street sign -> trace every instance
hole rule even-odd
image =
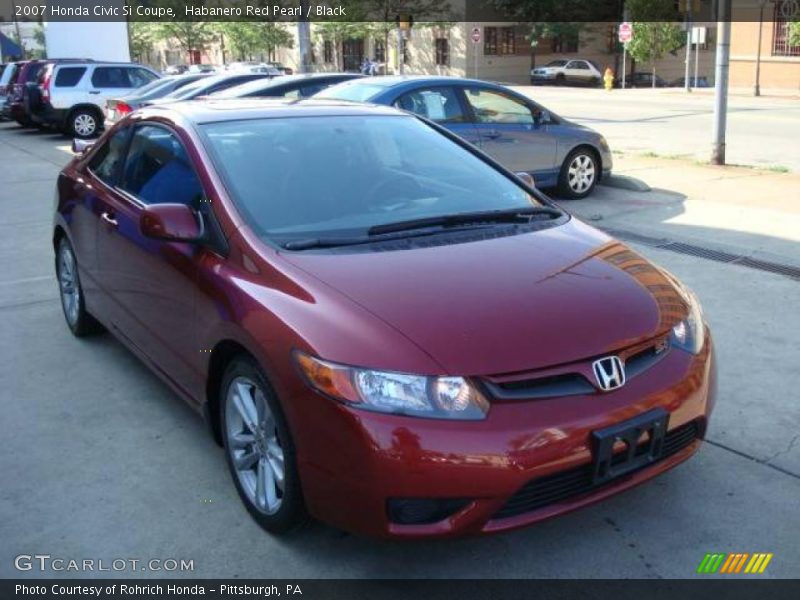
[[[472,30],[470,35],[472,42],[476,44],[480,42],[481,38],[481,29],[478,27],[474,27]]]
[[[632,27],[630,22],[624,22],[619,25],[618,32],[618,36],[619,42],[624,44],[630,42],[633,36],[633,32]]]

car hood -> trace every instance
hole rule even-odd
[[[564,225],[531,233],[458,244],[389,252],[321,253],[285,253],[283,258],[339,291],[410,338],[449,374],[492,375],[547,367],[606,354],[664,333],[688,314],[685,298],[668,275],[616,240],[574,219]]]

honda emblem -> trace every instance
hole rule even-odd
[[[618,356],[610,356],[595,360],[592,366],[594,374],[599,388],[604,391],[610,391],[622,387],[626,381],[624,364]]]

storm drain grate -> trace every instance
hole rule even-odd
[[[692,244],[681,242],[676,242],[663,238],[658,238],[624,230],[603,228],[606,233],[622,240],[687,255],[724,263],[737,265],[786,276],[800,281],[800,268],[790,265],[757,259],[738,254],[715,250]]]

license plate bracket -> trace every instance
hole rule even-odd
[[[669,413],[661,408],[656,408],[623,422],[603,429],[592,432],[593,454],[593,484],[598,485],[639,469],[658,460],[663,453],[663,443],[669,419]],[[624,442],[625,450],[614,453],[614,446],[619,442]],[[646,433],[647,440],[640,443]]]

